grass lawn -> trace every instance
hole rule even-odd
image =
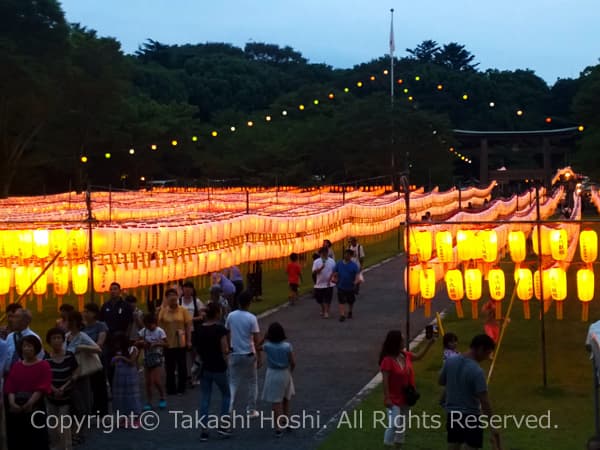
[[[262,282],[263,294],[260,301],[255,302],[251,308],[252,313],[259,314],[287,302],[288,290],[287,275],[284,270],[288,262],[286,258],[267,261],[263,263],[263,278]],[[401,251],[398,244],[398,231],[395,230],[384,234],[363,237],[358,241],[364,246],[366,257],[366,266],[374,264],[397,254]],[[37,297],[29,296],[26,303],[33,314],[32,328],[43,337],[48,329],[52,327],[58,317],[57,306],[57,299],[52,295],[43,297],[42,312],[37,310]],[[301,263],[303,267],[303,278],[304,282],[300,287],[300,293],[305,294],[312,290],[312,283],[311,274],[312,262],[311,253],[301,255]],[[208,276],[201,276],[192,280],[198,288],[198,295],[201,300],[209,299],[210,280]],[[341,257],[345,242],[340,241],[333,244],[337,260]],[[64,296],[63,303],[70,303],[77,307],[78,300],[74,295]],[[244,264],[239,267],[244,275],[251,271],[251,264]],[[132,293],[140,299],[145,298],[146,293],[142,293],[142,289],[135,289]],[[108,298],[107,294],[100,295],[96,293],[95,302],[101,303]],[[6,320],[4,314],[1,313],[0,324],[5,324]],[[142,301],[140,307],[146,309]],[[90,298],[86,296],[85,303]],[[7,298],[7,303],[11,300]]]
[[[581,304],[576,298],[574,274],[573,270],[569,274],[569,291],[574,293],[565,301],[563,321],[555,319],[555,303],[546,315],[547,362],[548,388],[542,388],[542,369],[539,309],[537,301],[531,301],[531,320],[524,320],[521,300],[515,299],[511,321],[508,325],[489,388],[490,396],[495,414],[536,415],[550,414],[551,429],[518,429],[513,423],[501,432],[504,450],[544,449],[561,450],[583,449],[588,438],[594,434],[593,387],[591,363],[584,346],[589,324],[580,321]],[[412,423],[413,429],[408,430],[405,449],[446,449],[443,411],[438,404],[441,389],[436,383],[442,360],[442,345],[440,340],[434,346],[424,360],[415,363],[417,385],[422,397],[413,409],[413,415],[441,414],[441,429],[425,429],[425,424]],[[383,411],[382,389],[379,385],[356,409],[363,411],[364,423],[363,429],[351,429],[343,423],[320,445],[320,450],[359,449],[383,448],[383,427],[370,424],[374,411]],[[444,320],[445,331],[452,331],[459,336],[459,350],[466,350],[472,336],[483,331],[482,320],[471,320],[470,307],[464,300],[465,319],[458,319],[453,309]],[[597,320],[600,316],[598,293],[590,308],[590,321]],[[507,297],[503,303],[504,312],[508,307],[511,290],[507,287]],[[491,448],[487,432],[484,449]],[[491,364],[487,363],[483,365],[486,375]]]

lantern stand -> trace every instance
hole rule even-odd
[[[111,223],[112,219],[112,187],[110,183],[108,187],[109,189],[109,224]]]
[[[89,185],[86,193],[85,202],[86,200],[87,216],[86,221],[88,225],[88,254],[90,269],[89,268],[90,286],[90,301],[94,304],[94,268],[93,245],[93,229],[92,225],[95,220],[92,214],[91,193],[91,188]]]
[[[54,263],[62,252],[58,251],[37,276],[14,302],[10,303],[19,303],[24,297],[28,295],[29,292],[38,281]]]
[[[543,387],[547,388],[547,374],[546,351],[546,345],[544,309],[544,296],[543,273],[542,241],[541,228],[542,222],[541,217],[540,206],[539,183],[536,183],[535,187],[536,199],[536,213],[537,219],[536,223],[537,231],[538,260],[539,268],[540,296],[540,312],[541,334],[542,356]]]

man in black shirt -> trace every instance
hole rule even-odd
[[[98,320],[106,323],[108,330],[106,342],[103,351],[104,367],[111,387],[113,382],[114,368],[110,363],[111,359],[115,354],[115,336],[122,334],[127,334],[133,321],[133,310],[128,302],[121,297],[121,289],[119,283],[113,282],[110,286],[110,298],[103,305],[98,316]]]

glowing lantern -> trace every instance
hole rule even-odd
[[[420,271],[419,276],[419,281],[420,291],[423,298],[427,300],[433,299],[435,296],[435,287],[436,283],[435,276],[435,272],[433,268],[428,268]]]
[[[49,234],[48,230],[33,230],[33,242],[34,246],[33,249],[33,254],[38,258],[42,259],[48,257],[49,253]]]
[[[408,281],[406,275],[407,271],[405,267],[404,273],[405,291],[408,283],[409,295],[412,296],[417,295],[420,291],[420,273],[422,269],[420,265],[410,265],[410,278]]]
[[[63,266],[55,265],[52,270],[52,274],[54,290],[54,294],[59,297],[66,295],[68,291],[69,281],[69,270],[68,266]]]
[[[448,295],[451,300],[455,302],[458,317],[462,318],[464,315],[462,308],[462,304],[460,302],[464,295],[464,289],[462,273],[456,269],[452,269],[447,271],[444,278]]]
[[[452,262],[453,258],[452,235],[450,231],[443,231],[436,233],[436,251],[438,260],[443,263],[447,263]],[[462,284],[462,276],[461,278],[461,286]]]
[[[50,245],[50,252],[54,255],[60,251],[62,257],[67,257],[67,230],[63,229],[54,229],[50,231],[49,245]]]
[[[477,301],[481,298],[482,292],[482,275],[480,269],[467,269],[465,272],[465,286],[466,296],[472,303],[472,314],[473,318],[478,318],[478,312]]]
[[[595,282],[593,270],[585,268],[587,269],[581,269],[577,271],[577,291],[579,300],[583,302],[582,315],[582,320],[587,322],[589,314],[589,302],[593,299],[595,286],[594,285]]]
[[[508,236],[509,244],[509,249],[512,261],[516,263],[519,263],[525,260],[526,254],[526,244],[525,235],[523,231],[510,231]]]
[[[67,254],[70,259],[80,259],[84,257],[86,249],[87,238],[86,233],[83,229],[74,229],[69,231],[67,239]]]
[[[3,296],[9,293],[10,289],[11,281],[11,269],[6,267],[0,267],[0,296]]]
[[[523,307],[524,315],[525,319],[530,319],[530,306],[529,302],[533,295],[533,278],[531,270],[527,268],[519,268],[515,270],[515,281],[517,284],[516,288],[519,299],[523,301]]]
[[[14,252],[16,232],[9,230],[2,230],[0,233],[0,257],[9,258],[14,256]]]
[[[491,269],[488,274],[488,279],[490,295],[491,298],[496,301],[499,301],[503,299],[505,295],[505,279],[504,272],[500,269]]]
[[[566,275],[565,271],[561,268],[551,268],[549,271],[550,287],[551,295],[553,300],[557,301],[557,318],[562,320],[563,316],[563,301],[565,300],[567,293],[567,288]]]
[[[33,233],[28,230],[17,231],[16,254],[17,256],[23,259],[28,259],[32,257],[33,253]]]
[[[88,268],[86,264],[78,264],[72,267],[72,286],[74,294],[79,296],[83,295],[87,292],[88,288]]]
[[[550,286],[549,270],[543,270],[543,286],[540,285],[540,281],[539,270],[536,270],[534,274],[534,292],[537,299],[540,300],[541,298],[541,292],[542,286],[543,288],[543,300],[547,301],[551,299]]]
[[[33,294],[40,296],[46,294],[47,290],[47,272],[45,272],[38,280],[33,286]],[[42,272],[42,267],[31,267],[31,279],[32,283]]]
[[[25,266],[17,266],[15,269],[15,285],[16,291],[18,295],[23,295],[31,283],[32,279],[31,278],[31,272],[29,267]]]
[[[567,234],[566,230],[562,229],[555,229],[550,232],[550,240],[551,252],[553,259],[561,261],[566,259],[568,251],[568,241]]]
[[[548,228],[541,226],[541,241],[542,255],[551,255],[550,241],[549,237],[550,231]],[[539,255],[538,248],[538,227],[533,227],[532,239],[533,247],[535,253]]]
[[[482,259],[486,262],[495,262],[497,258],[497,235],[495,230],[488,230],[480,232]]]
[[[457,246],[458,259],[461,261],[468,261],[474,258],[474,254],[473,249],[475,238],[473,231],[469,230],[458,230],[456,238]]]
[[[597,233],[593,230],[585,230],[580,233],[580,251],[581,259],[586,263],[593,263],[597,259],[598,247],[598,242]]]
[[[106,265],[94,264],[94,284],[93,288],[97,293],[109,292],[110,284],[116,279],[114,271],[111,265]]]

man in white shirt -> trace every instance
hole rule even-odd
[[[227,316],[225,327],[230,332],[228,336],[231,353],[229,360],[229,379],[231,399],[230,411],[233,410],[238,392],[245,383],[248,389],[248,397],[246,411],[250,417],[258,417],[260,413],[255,409],[258,395],[257,370],[261,365],[260,348],[260,330],[256,316],[248,311],[252,298],[252,293],[248,291],[243,291],[238,298],[239,309],[232,312]]]
[[[331,277],[336,265],[335,261],[328,256],[329,249],[325,246],[319,250],[319,255],[320,257],[313,262],[312,271],[313,274],[316,278],[314,286],[314,296],[321,309],[320,315],[324,318],[329,318],[329,311],[333,295],[333,288],[334,284],[331,281]]]
[[[21,308],[15,311],[11,317],[12,323],[10,324],[13,331],[8,335],[6,340],[7,348],[6,361],[4,365],[4,373],[7,374],[14,363],[20,359],[16,350],[18,344],[23,337],[32,335],[42,342],[37,334],[29,328],[32,318],[32,316],[29,310]],[[43,359],[44,355],[44,349],[38,355],[38,359]]]

